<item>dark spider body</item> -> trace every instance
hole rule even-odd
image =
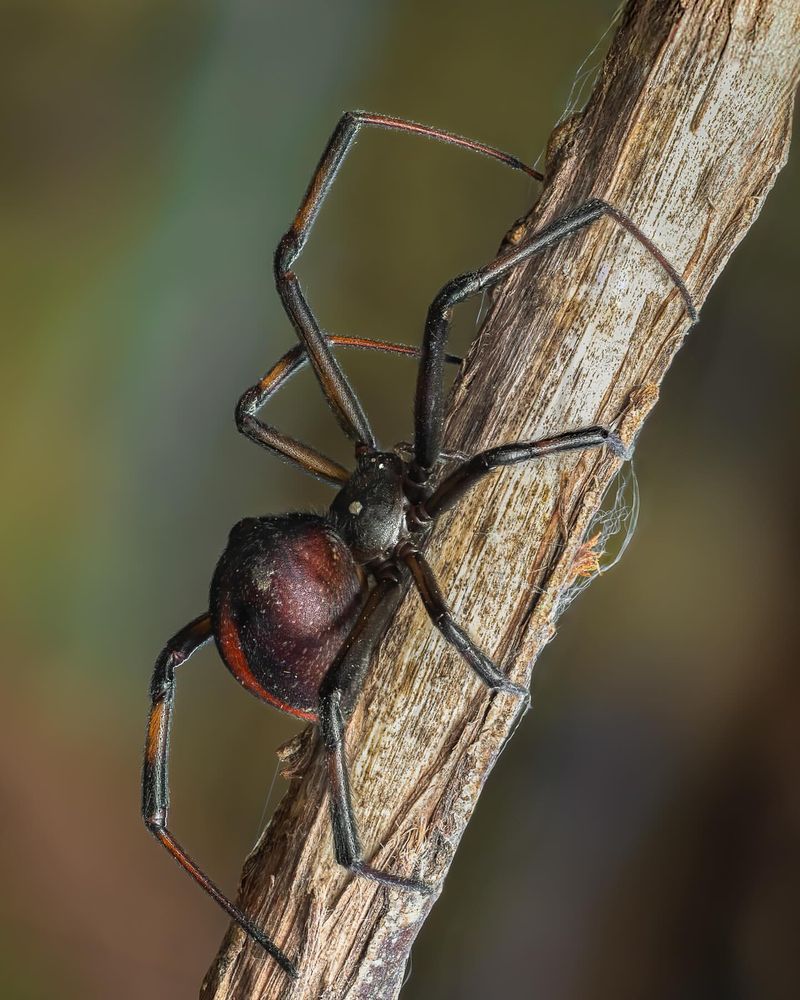
[[[291,514],[278,517],[248,518],[235,526],[211,582],[210,609],[213,632],[220,655],[232,674],[248,691],[278,708],[300,718],[316,721],[320,685],[338,650],[344,642],[362,606],[366,590],[366,575],[330,522],[324,518],[306,514]]]
[[[323,335],[291,268],[305,243],[324,199],[359,129],[366,125],[423,135],[476,151],[543,179],[515,158],[488,146],[409,122],[355,111],[342,117],[325,150],[289,232],[281,240],[275,255],[276,286],[300,341],[238,401],[236,425],[251,440],[339,489],[327,515],[291,514],[244,519],[234,527],[212,578],[209,610],[180,630],[167,644],[154,665],[142,785],[142,812],[146,825],[175,859],[243,929],[296,978],[298,969],[282,950],[218,889],[177,842],[167,826],[169,799],[167,771],[177,669],[199,648],[213,639],[227,668],[246,689],[264,701],[295,716],[317,723],[328,766],[331,823],[336,860],[355,874],[394,888],[426,893],[433,889],[418,878],[379,870],[364,861],[351,799],[345,750],[346,721],[360,688],[371,653],[406,584],[416,589],[434,626],[490,691],[507,693],[527,703],[528,691],[512,682],[454,619],[420,547],[435,520],[492,471],[559,452],[607,446],[623,458],[628,455],[617,435],[601,426],[566,431],[551,437],[500,445],[465,459],[442,452],[444,364],[460,360],[444,353],[453,309],[458,303],[493,286],[520,263],[608,215],[638,240],[674,282],[693,321],[697,316],[684,282],[658,248],[621,211],[595,198],[509,248],[484,267],[458,276],[444,286],[429,307],[421,350],[373,340]],[[411,461],[378,449],[369,422],[332,351],[343,345],[419,358]],[[356,467],[353,472],[259,419],[256,414],[274,393],[305,363],[310,363],[340,426],[355,444]],[[434,474],[442,459],[458,457],[455,467],[434,483]]]
[[[406,518],[409,502],[404,485],[409,482],[407,464],[396,454],[389,452],[374,452],[365,450],[358,457],[355,471],[334,500],[330,509],[330,518],[359,561],[367,564],[388,557],[407,532]]]
[[[402,487],[407,465],[395,453],[363,453],[351,478],[334,499],[327,517],[300,513],[245,519],[234,526],[211,582],[210,611],[215,642],[223,660],[236,679],[255,696],[296,717],[316,722],[321,683],[356,621],[369,589],[364,564],[390,562],[402,538],[409,538],[405,516],[411,505]]]

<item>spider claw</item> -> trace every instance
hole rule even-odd
[[[288,975],[295,980],[300,978],[300,973],[297,965],[276,945],[249,921],[245,922],[238,920],[239,924],[246,933],[269,954]]]
[[[620,436],[614,431],[609,431],[606,440],[606,444],[614,454],[621,458],[625,461],[629,461],[633,456],[635,444],[625,445]]]
[[[409,879],[410,884],[409,887],[413,889],[423,896],[430,896],[435,892],[436,886],[431,884]]]
[[[435,892],[436,886],[425,883],[417,879],[404,877],[380,871],[362,862],[351,862],[348,867],[355,874],[391,888],[397,888],[409,891],[414,891],[426,896]]]
[[[284,970],[292,979],[297,980],[300,978],[300,973],[296,964],[287,958],[286,961],[279,963]]]
[[[523,700],[530,702],[530,692],[526,687],[514,684],[510,682],[505,682],[491,689],[493,691],[515,695],[519,697]]]

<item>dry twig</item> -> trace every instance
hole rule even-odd
[[[593,196],[623,208],[654,240],[684,277],[699,308],[728,258],[757,215],[787,154],[800,39],[800,12],[796,0],[633,0],[627,8],[589,105],[553,133],[545,191],[515,240]],[[689,326],[680,296],[647,253],[611,221],[604,221],[517,270],[499,289],[450,402],[447,445],[471,452],[483,447],[569,428],[616,421],[630,443],[657,399],[660,383]],[[482,786],[514,722],[515,702],[507,696],[490,697],[432,629],[416,596],[404,602],[381,648],[350,726],[354,796],[367,855],[379,866],[439,882],[444,876]],[[236,926],[230,930],[203,986],[204,1000],[316,997],[378,1000],[398,995],[409,950],[434,901],[354,879],[333,863],[322,757],[306,739],[305,761],[294,760],[295,781],[246,867],[241,894],[243,907],[302,965],[302,979],[295,984]],[[460,620],[519,683],[526,679],[541,648],[553,635],[557,612],[593,515],[620,463],[609,453],[592,452],[497,475],[440,524],[427,553]]]

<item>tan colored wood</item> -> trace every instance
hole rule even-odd
[[[515,241],[593,195],[620,206],[655,241],[684,277],[698,307],[756,216],[786,157],[800,49],[800,5],[794,0],[711,0],[682,3],[639,0],[628,5],[586,111],[560,127],[551,141],[547,185],[530,218],[512,234]],[[653,259],[613,222],[604,221],[516,271],[498,290],[450,403],[446,444],[471,452],[489,445],[597,423],[618,422],[625,441],[632,441],[658,396],[658,387],[689,326],[680,297]],[[413,592],[405,600],[377,657],[349,730],[355,804],[368,859],[391,870],[441,881],[514,719],[515,701],[507,695],[489,696],[432,629]],[[302,966],[302,979],[295,984],[236,927],[230,930],[203,986],[204,1000],[314,997],[380,1000],[398,995],[409,949],[434,900],[382,888],[346,874],[333,861],[323,770],[314,744],[308,739],[289,762],[298,776],[245,868],[242,906]],[[495,475],[438,526],[427,553],[459,620],[518,682],[525,681],[542,646],[553,636],[559,607],[575,574],[575,559],[588,566],[585,534],[620,461],[608,453],[590,452]]]

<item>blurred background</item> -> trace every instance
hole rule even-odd
[[[271,283],[271,257],[339,113],[354,106],[404,116],[474,136],[534,161],[570,98],[578,67],[599,64],[615,1],[434,5],[418,0],[271,3],[254,0],[139,0],[131,2],[4,0],[2,36],[2,379],[3,725],[0,729],[1,858],[0,994],[12,1000],[194,998],[227,921],[146,834],[139,816],[139,772],[151,664],[167,637],[206,606],[208,580],[231,525],[243,515],[322,506],[328,491],[259,451],[235,432],[235,399],[294,341]],[[642,515],[625,560],[570,607],[536,671],[535,707],[491,777],[439,903],[417,941],[404,998],[793,998],[800,995],[800,682],[796,668],[796,463],[798,340],[796,315],[798,167],[784,170],[759,220],[712,293],[699,327],[679,355],[636,451]],[[327,330],[417,342],[427,302],[448,276],[491,257],[503,233],[531,202],[536,187],[495,164],[412,138],[365,134],[332,196],[299,270]],[[201,655],[179,685],[172,810],[175,831],[222,886],[233,892],[241,863],[282,791],[273,750],[295,730],[292,721],[246,697],[211,653]],[[385,442],[409,434],[413,366],[402,359],[347,356],[347,365]],[[270,411],[280,425],[340,457],[347,454],[310,378],[299,377]],[[475,310],[459,316],[461,348],[475,330]]]

